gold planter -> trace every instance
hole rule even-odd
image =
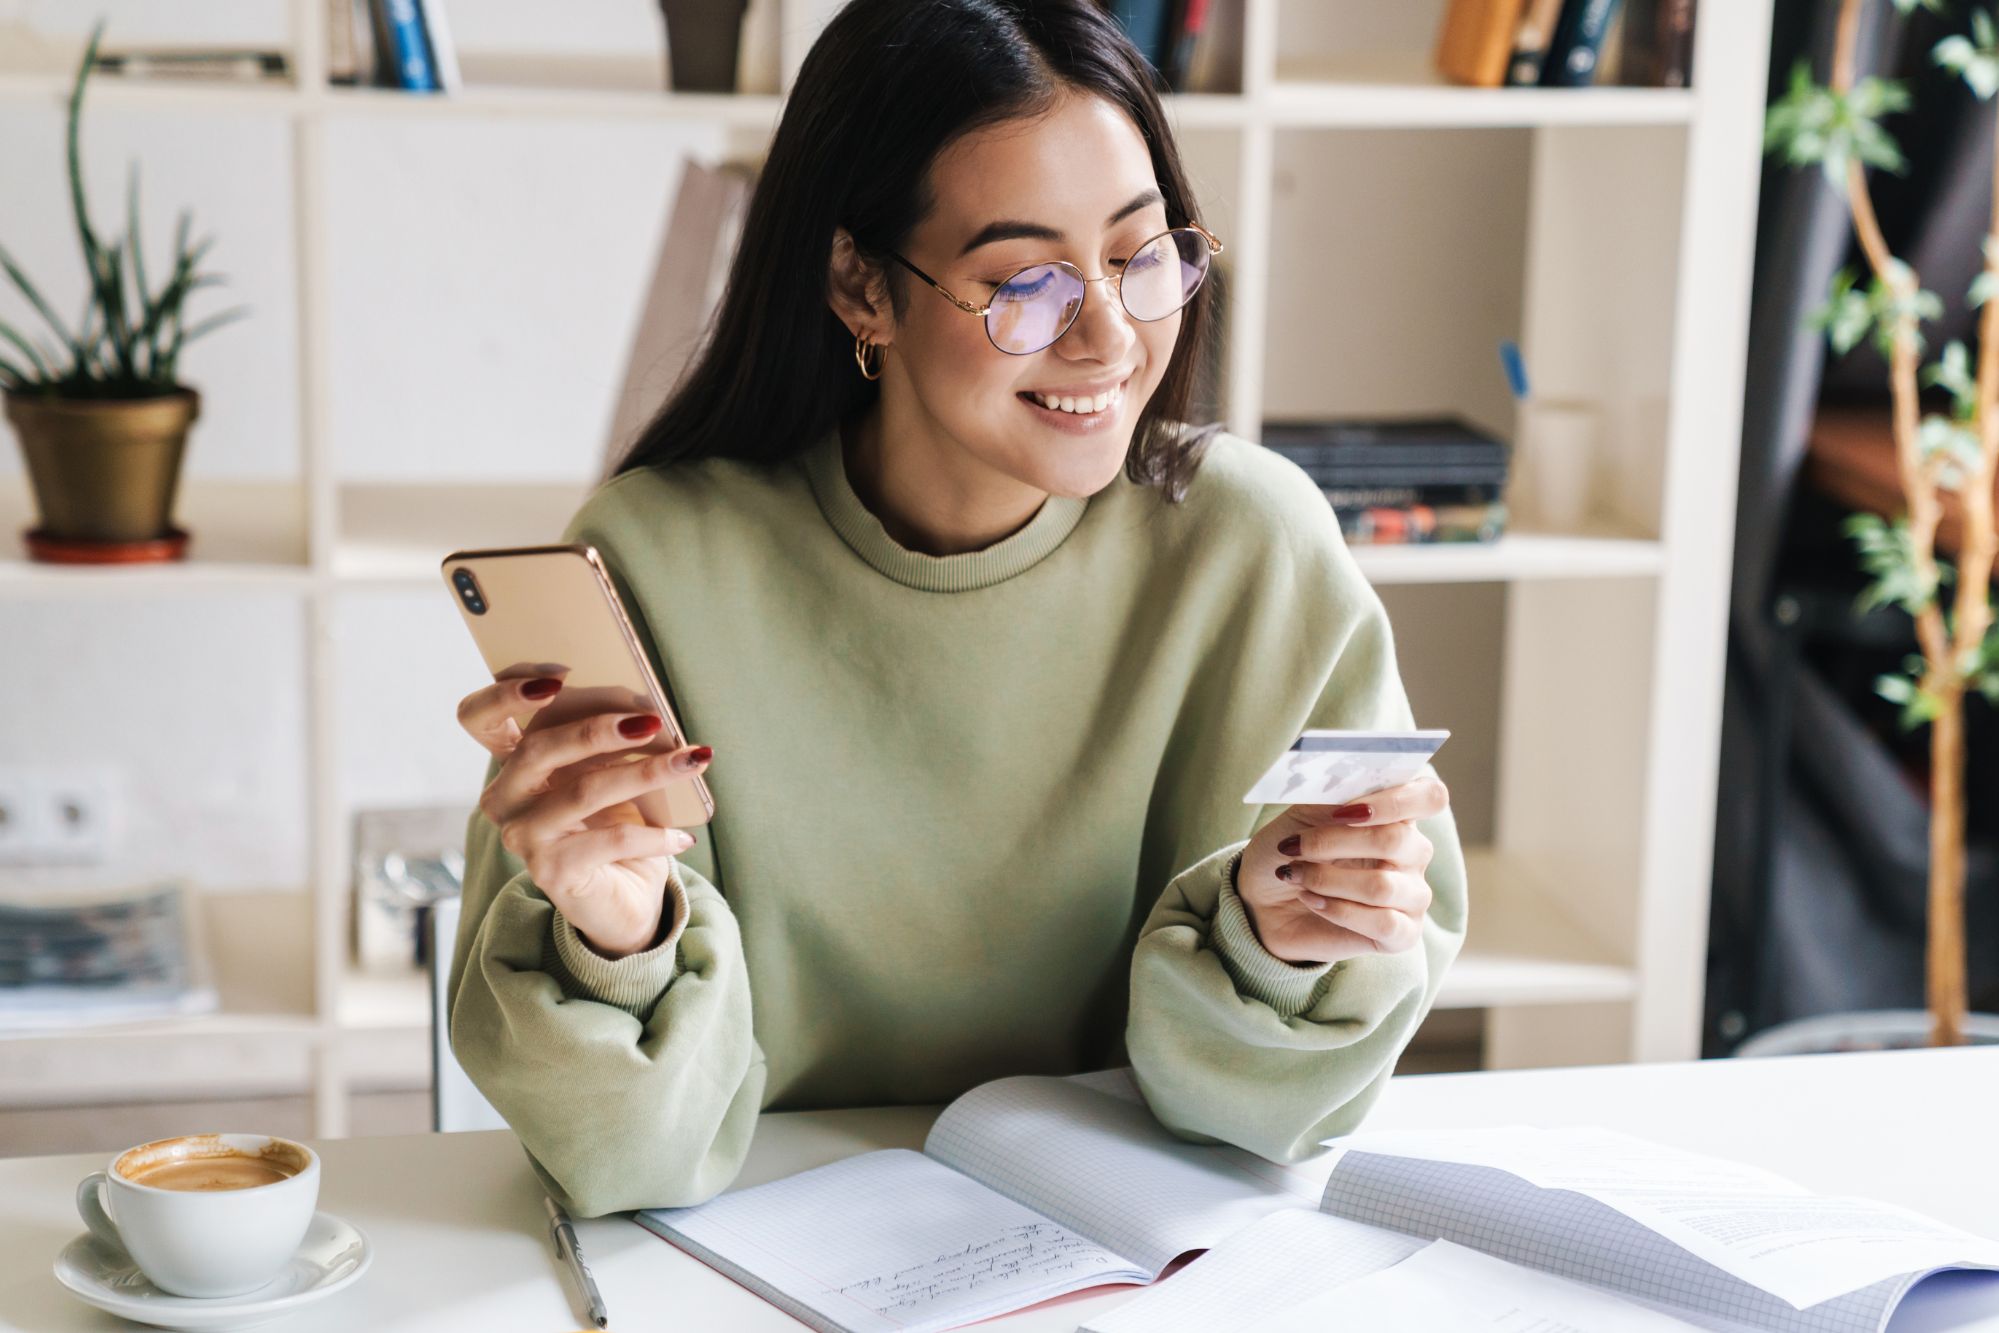
[[[172,513],[187,432],[199,413],[199,393],[183,387],[158,398],[127,401],[79,400],[4,394],[5,415],[16,431],[25,458],[40,518],[39,535],[60,541],[103,543],[156,541],[173,533]]]

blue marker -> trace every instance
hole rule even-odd
[[[1513,395],[1518,400],[1525,400],[1529,393],[1528,382],[1523,360],[1517,345],[1512,339],[1503,339],[1500,346],[1501,359],[1509,381]]]

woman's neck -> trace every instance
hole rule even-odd
[[[883,405],[879,400],[860,417],[841,424],[845,472],[858,498],[899,545],[926,555],[943,556],[984,549],[1019,531],[1038,513],[1048,494],[987,466],[939,430],[885,428]]]

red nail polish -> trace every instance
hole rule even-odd
[[[620,734],[629,739],[645,739],[657,733],[663,725],[662,719],[656,715],[637,715],[621,719],[617,727]]]
[[[521,687],[521,693],[526,699],[538,701],[553,697],[562,687],[562,681],[557,678],[538,678],[529,681]]]
[[[1298,856],[1301,852],[1301,837],[1295,834],[1282,839],[1277,845],[1277,849],[1280,854],[1286,856]]]
[[[689,762],[696,764],[705,764],[712,759],[713,751],[711,746],[703,745],[694,748],[689,753]]]
[[[1290,882],[1295,879],[1293,867],[1287,863],[1279,866],[1274,873],[1279,880]]]
[[[1358,824],[1367,822],[1373,818],[1374,814],[1371,804],[1366,803],[1352,803],[1332,809],[1327,817],[1331,822],[1345,824]]]

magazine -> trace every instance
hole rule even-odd
[[[198,899],[177,881],[131,890],[49,893],[30,898],[12,894],[0,900],[0,1031],[21,1031],[212,1012],[219,1005],[199,931]]]

